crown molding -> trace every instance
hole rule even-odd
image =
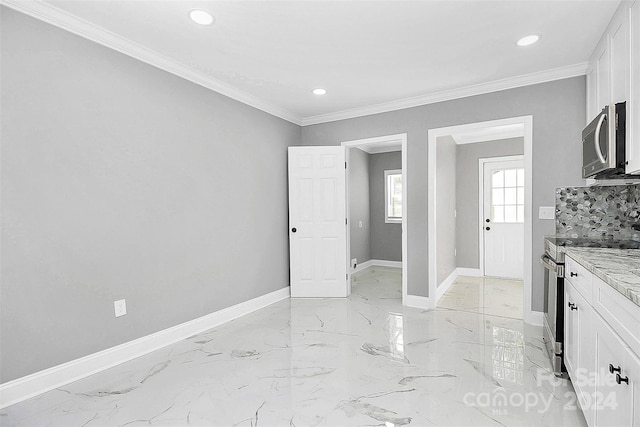
[[[362,107],[325,114],[310,116],[302,118],[291,112],[238,89],[209,75],[194,69],[85,20],[77,17],[39,0],[0,0],[0,4],[75,34],[175,75],[247,105],[300,126],[306,126],[393,111],[440,102],[546,82],[585,75],[587,70],[586,62],[529,74],[448,90]]]
[[[306,126],[382,113],[446,101],[526,86],[579,76],[587,74],[587,62],[567,66],[484,83],[407,98],[394,101],[325,114],[306,117],[302,118],[301,125]]]
[[[301,118],[291,112],[267,102],[218,80],[204,73],[187,66],[103,28],[70,14],[51,5],[38,0],[0,0],[0,4],[35,18],[112,49],[216,92],[237,101],[298,125],[301,125]]]

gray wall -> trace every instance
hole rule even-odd
[[[456,243],[456,219],[455,215],[456,205],[456,142],[451,136],[437,137],[436,148],[436,214],[437,234],[436,245],[437,255],[436,260],[437,264],[436,268],[437,284],[440,285],[456,268],[456,257],[455,253]]]
[[[350,255],[349,259],[357,258],[359,264],[363,263],[371,259],[370,218],[370,200],[369,177],[369,154],[357,148],[349,148],[349,166],[348,170],[349,188],[349,206],[350,210],[349,214],[350,234]],[[362,221],[362,227],[358,226],[360,221]]]
[[[140,337],[288,286],[287,176],[286,147],[300,142],[300,128],[121,54],[3,7],[1,25],[2,88],[1,233],[2,268],[0,293],[1,379],[2,383]],[[113,300],[127,298],[128,315],[115,319]]]
[[[402,224],[394,223],[385,223],[385,190],[384,171],[389,170],[402,169],[401,151],[373,154],[369,155],[370,190],[371,210],[371,258],[379,260],[398,261],[402,261]]]
[[[478,233],[479,221],[479,158],[486,158],[524,154],[524,141],[522,137],[491,141],[457,145],[457,161],[456,204],[457,208],[456,229],[457,267],[479,268],[479,237]],[[539,243],[534,240],[534,244]],[[534,251],[538,248],[534,246]]]
[[[585,77],[571,78],[389,112],[303,127],[302,132],[302,145],[336,145],[345,141],[407,132],[408,194],[407,208],[409,212],[407,228],[408,252],[407,267],[408,293],[412,295],[424,296],[428,294],[427,176],[427,133],[429,129],[504,118],[533,115],[533,212],[537,212],[539,206],[553,206],[555,187],[584,185],[581,175],[581,131],[585,123]],[[543,269],[537,261],[543,248],[543,236],[554,232],[553,221],[538,220],[536,215],[533,219],[533,243],[532,259],[533,271],[532,294],[532,309],[541,311],[543,307]]]

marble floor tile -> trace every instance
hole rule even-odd
[[[465,311],[518,319],[523,319],[523,281],[496,278],[460,276],[443,295],[438,302],[438,308]]]
[[[517,319],[455,309],[427,311],[401,306],[401,271],[375,267],[357,274],[349,299],[289,299],[144,356],[4,409],[0,414],[1,426],[249,426],[586,426],[580,411],[575,406],[570,382],[554,379],[544,348],[540,328],[530,326]]]

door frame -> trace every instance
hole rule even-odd
[[[372,144],[378,144],[385,143],[394,144],[401,143],[401,161],[403,185],[402,190],[403,205],[402,232],[402,303],[406,302],[407,292],[407,235],[406,231],[408,220],[408,209],[406,209],[408,199],[407,190],[407,133],[389,135],[341,142],[341,145],[345,147],[346,153],[347,165],[350,165],[350,152],[349,148],[355,148]],[[345,260],[348,268],[347,295],[351,295],[351,289],[350,242],[350,226],[347,226],[347,259]],[[349,204],[350,198],[348,173],[348,169],[345,182],[346,188],[346,204],[347,218],[350,218],[350,208]]]
[[[491,163],[505,161],[511,161],[520,160],[524,161],[524,155],[511,155],[505,156],[483,158],[479,158],[479,197],[478,210],[479,214],[478,218],[479,222],[478,226],[479,240],[479,268],[481,277],[485,275],[484,254],[484,223],[484,169],[485,163]],[[526,218],[527,203],[526,174],[525,170],[525,216]]]
[[[533,312],[532,307],[532,271],[533,267],[532,252],[532,234],[533,217],[532,194],[532,165],[533,115],[523,116],[429,129],[428,134],[428,186],[427,195],[428,217],[427,231],[428,251],[428,296],[427,301],[430,308],[435,308],[437,303],[436,238],[437,240],[435,211],[436,201],[436,145],[438,137],[459,133],[471,132],[491,127],[518,124],[522,125],[524,130],[525,188],[524,259],[524,279],[523,294],[524,322],[535,325],[542,325],[543,316],[541,312]]]

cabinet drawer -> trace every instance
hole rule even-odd
[[[594,276],[593,281],[594,292],[593,305],[595,309],[628,345],[636,354],[640,354],[640,307],[635,304],[599,278]]]
[[[592,304],[593,294],[592,286],[593,282],[593,274],[585,268],[569,257],[567,257],[565,264],[565,280],[568,280],[587,301],[588,303]]]

